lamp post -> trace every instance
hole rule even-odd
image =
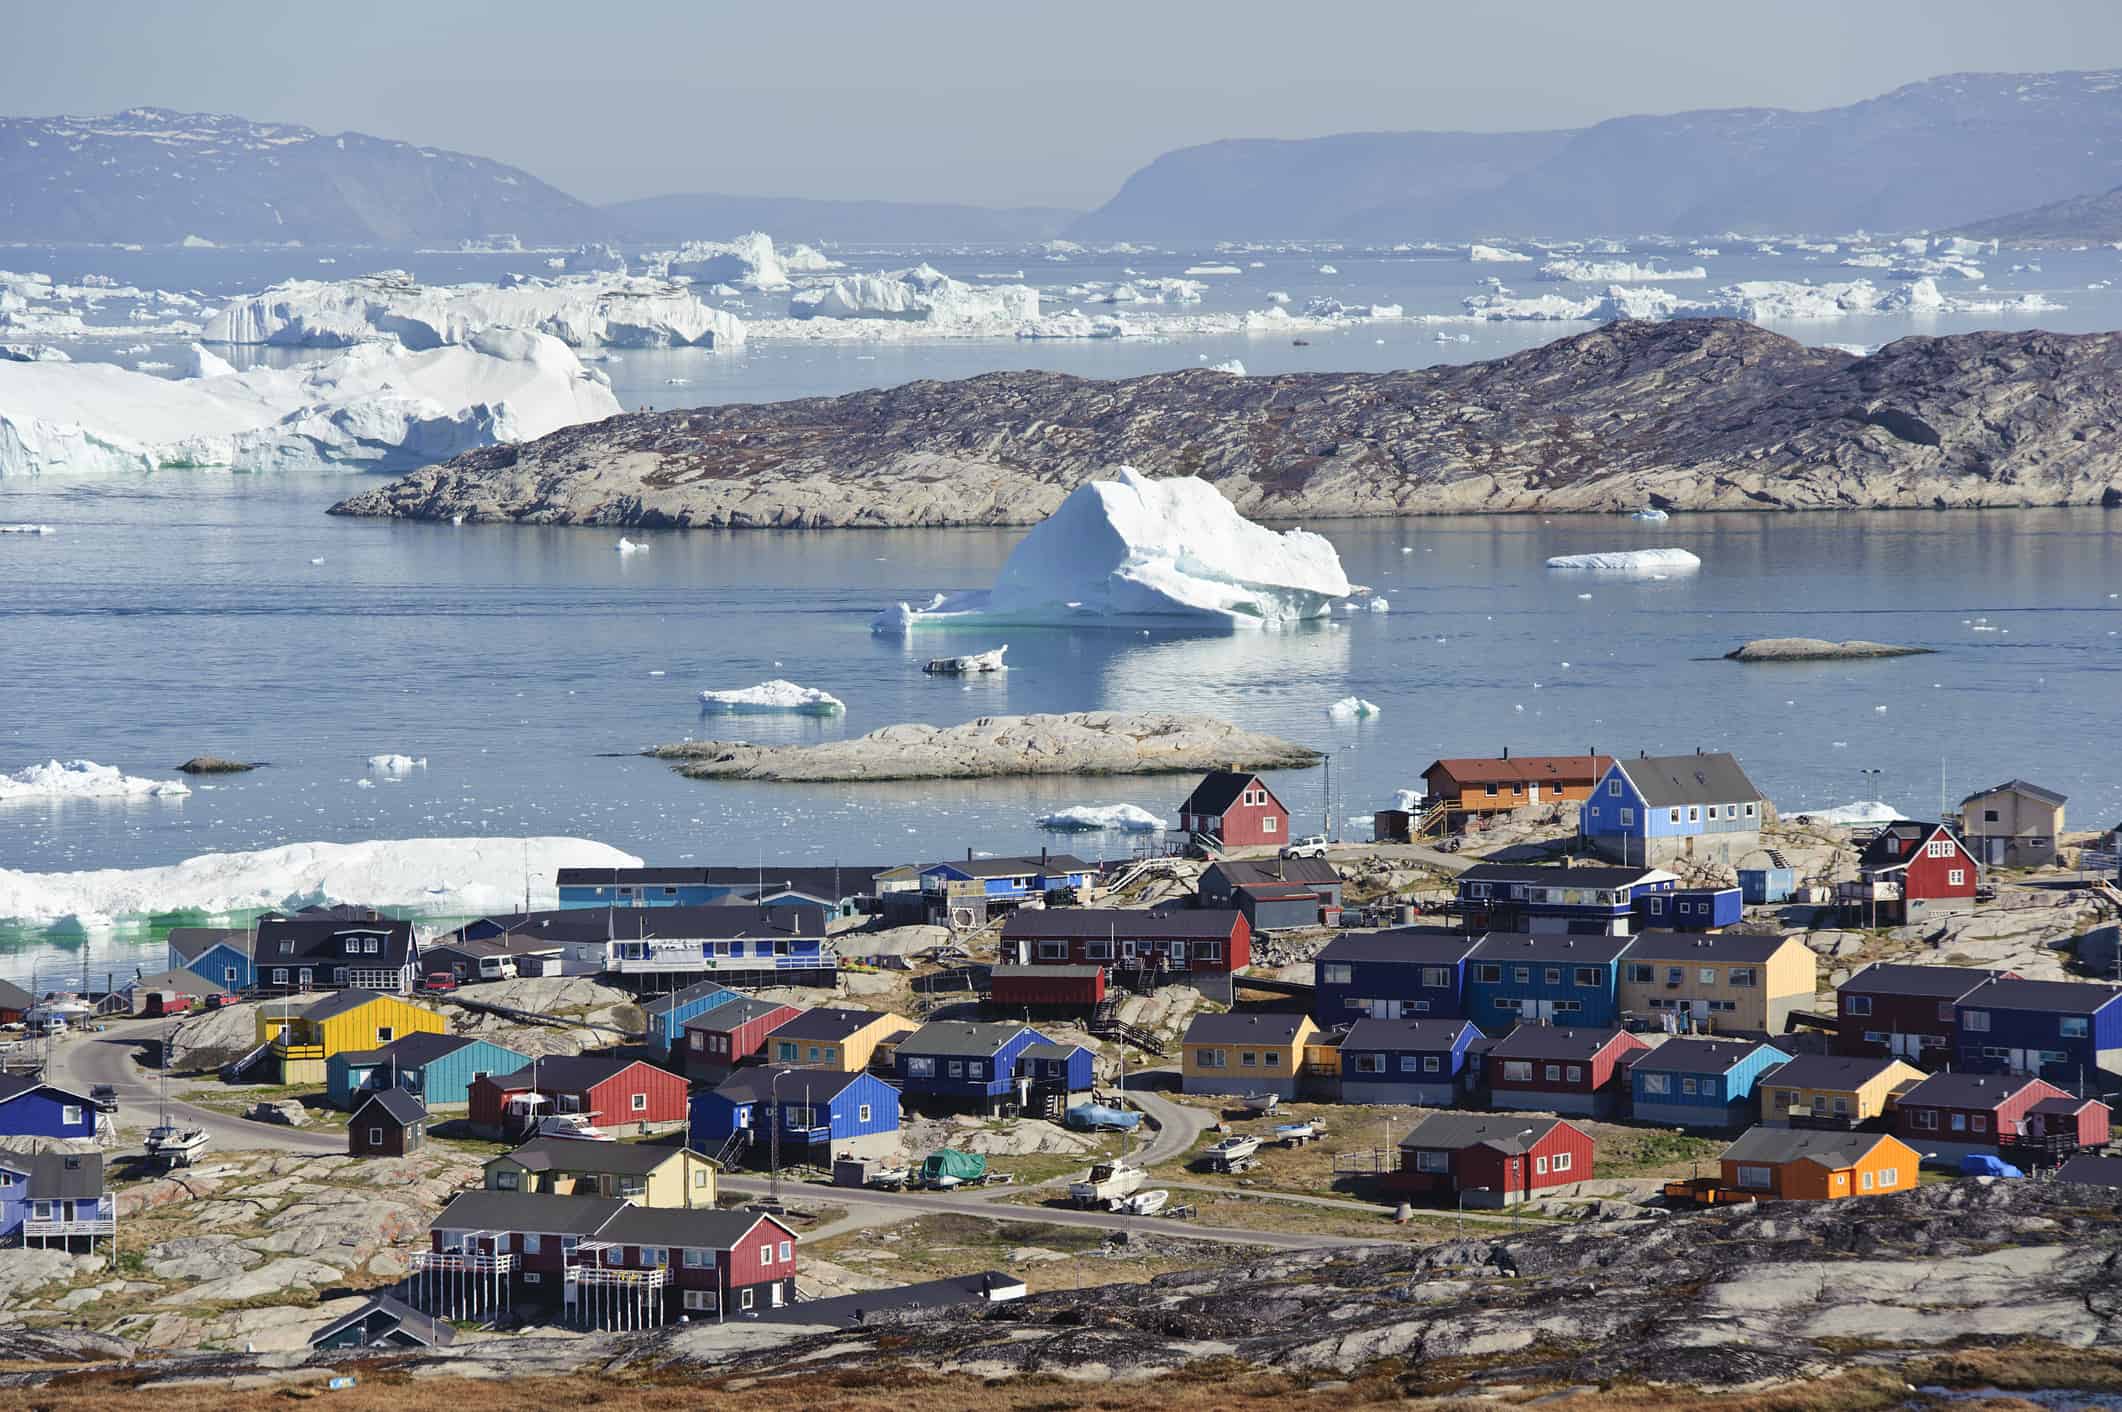
[[[1860,768],[1859,772],[1866,780],[1865,793],[1876,801],[1880,778],[1883,774],[1883,769],[1875,768]],[[1871,881],[1866,883],[1866,895],[1870,908],[1870,929],[1877,929],[1877,910],[1876,881]]]
[[[770,1202],[778,1207],[780,1201],[779,1188],[779,1161],[782,1115],[778,1103],[778,1083],[791,1071],[779,1068],[772,1076],[769,1083],[771,1128],[770,1133]]]
[[[1521,1201],[1517,1203],[1509,1203],[1511,1210],[1512,1228],[1514,1232],[1518,1229],[1519,1220],[1518,1207],[1530,1198],[1532,1156],[1529,1145],[1520,1159],[1526,1164],[1522,1177],[1521,1190]],[[1537,1130],[1529,1128],[1519,1131],[1514,1138],[1520,1140],[1533,1137]]]

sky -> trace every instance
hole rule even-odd
[[[501,159],[592,202],[682,192],[1095,207],[1140,165],[1173,148],[1229,137],[1300,137],[1355,130],[1504,130],[1576,126],[1623,114],[1716,106],[1833,107],[1945,72],[2122,67],[2122,6],[2107,0],[1782,0],[1740,7],[1729,0],[1515,0],[1506,4],[1325,0],[1001,0],[812,0],[799,6],[651,0],[594,5],[577,0],[365,0],[359,6],[170,0],[160,4],[0,0],[0,109],[16,115],[96,114],[144,104],[357,131]]]

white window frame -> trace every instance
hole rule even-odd
[[[1550,1170],[1556,1173],[1571,1170],[1574,1155],[1566,1151],[1554,1154],[1550,1161]]]
[[[645,1092],[637,1091],[630,1095],[630,1110],[634,1112],[646,1112],[648,1107],[648,1096]]]

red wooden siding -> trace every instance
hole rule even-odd
[[[590,1089],[582,1096],[584,1110],[599,1113],[598,1126],[637,1122],[664,1123],[685,1121],[688,1115],[688,1085],[681,1076],[642,1062],[637,1062]],[[636,1094],[644,1096],[644,1107],[636,1108],[632,1101]]]
[[[1095,1006],[1104,1000],[1106,992],[1105,971],[1101,968],[1088,976],[1060,975],[994,975],[990,997],[997,1006]]]
[[[1919,845],[1904,871],[1904,896],[1911,899],[1928,900],[1959,897],[1972,898],[1976,890],[1978,871],[1975,861],[1966,854],[1945,830],[1941,829]],[[1933,858],[1929,852],[1932,841],[1951,849],[1951,857]],[[1960,882],[1952,882],[1952,874],[1957,871],[1960,875]]]
[[[1591,1137],[1567,1122],[1559,1122],[1535,1143],[1525,1155],[1507,1155],[1487,1146],[1463,1149],[1453,1155],[1451,1176],[1458,1191],[1484,1187],[1504,1193],[1537,1191],[1590,1179],[1595,1145]],[[1566,1154],[1567,1166],[1557,1170],[1555,1158]]]

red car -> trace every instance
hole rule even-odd
[[[205,1007],[210,1010],[216,1010],[241,1003],[241,997],[232,993],[221,993],[205,997]]]
[[[459,986],[455,976],[449,972],[437,972],[426,975],[421,989],[431,992],[453,991]]]

